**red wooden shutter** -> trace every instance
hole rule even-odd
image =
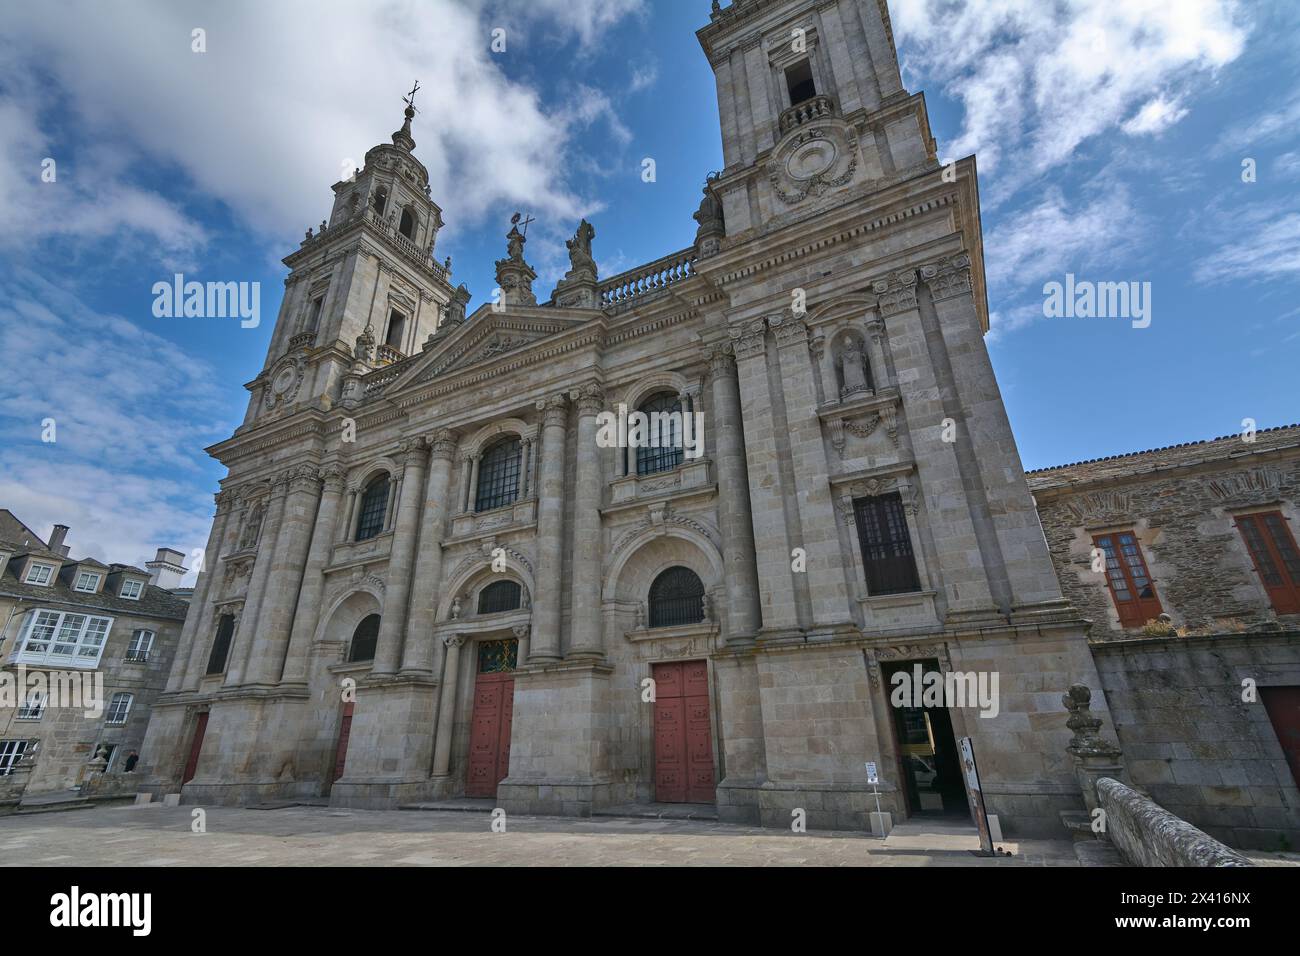
[[[1130,531],[1094,536],[1094,543],[1105,555],[1107,581],[1119,615],[1121,625],[1125,627],[1139,627],[1160,615],[1163,611],[1135,534]]]
[[[196,723],[189,756],[183,775],[182,785],[189,782],[195,777],[209,715],[206,711],[197,715]]]

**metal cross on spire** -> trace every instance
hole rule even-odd
[[[416,80],[412,89],[407,95],[403,97],[403,101],[413,110],[417,110],[414,106],[414,98],[420,87],[418,80]]]
[[[516,226],[523,225],[523,234],[525,238],[528,225],[536,221],[533,217],[524,218],[522,213],[516,212],[511,219],[511,223]]]

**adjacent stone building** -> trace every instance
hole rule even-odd
[[[492,300],[466,317],[468,295],[434,253],[442,218],[415,150],[411,119],[334,190],[334,209],[289,257],[284,303],[242,427],[210,451],[229,468],[177,663],[153,715],[144,756],[156,789],[181,790],[184,800],[233,803],[327,794],[335,806],[379,807],[460,795],[491,797],[509,811],[584,814],[597,807],[659,800],[715,804],[722,819],[788,826],[799,808],[812,826],[862,827],[873,803],[865,763],[881,767],[881,802],[895,813],[965,811],[955,739],[974,738],[989,804],[1008,832],[1057,832],[1059,810],[1079,807],[1059,693],[1076,679],[1098,686],[1082,617],[1062,596],[983,341],[988,322],[975,160],[940,167],[922,95],[904,90],[884,0],[741,0],[716,9],[698,37],[716,76],[725,168],[705,183],[694,244],[618,276],[599,278],[591,252],[597,229],[582,222],[569,246],[573,269],[547,298],[526,258],[526,223],[511,228]],[[891,676],[914,669],[999,675],[1000,710],[890,705]],[[703,417],[702,455],[679,448],[605,447],[600,416],[621,409]]]
[[[1257,848],[1300,847],[1300,561],[1293,530],[1300,519],[1300,426],[1290,426],[1041,470],[1028,476],[1065,594],[1093,623],[1091,638],[1107,701],[1132,780],[1163,806],[1232,845]]]
[[[0,509],[0,683],[0,805],[36,794],[65,790],[84,784],[90,775],[124,773],[130,755],[141,748],[153,700],[163,690],[189,604],[176,592],[184,572],[181,553],[161,548],[147,569],[69,557],[66,526],[57,524],[47,542],[6,510]]]

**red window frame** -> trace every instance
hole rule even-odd
[[[1131,530],[1098,534],[1093,537],[1094,546],[1102,550],[1105,557],[1105,571],[1107,583],[1122,627],[1140,627],[1164,612],[1136,534]]]
[[[1286,518],[1280,511],[1272,511],[1237,515],[1235,521],[1260,580],[1276,613],[1281,614],[1300,614],[1300,554]]]

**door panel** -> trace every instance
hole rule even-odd
[[[707,662],[696,661],[655,665],[653,669],[656,694],[654,715],[655,763],[655,800],[662,802],[714,802],[715,793],[708,685]]]
[[[474,708],[471,723],[469,766],[465,795],[473,797],[495,797],[498,783],[508,774],[514,679],[507,674],[480,674],[476,680]]]
[[[1300,787],[1300,687],[1268,687],[1259,689],[1262,700],[1287,760],[1296,785]]]
[[[347,751],[354,708],[354,704],[350,702],[344,704],[336,748],[335,766],[333,780],[337,781],[344,775]]]

